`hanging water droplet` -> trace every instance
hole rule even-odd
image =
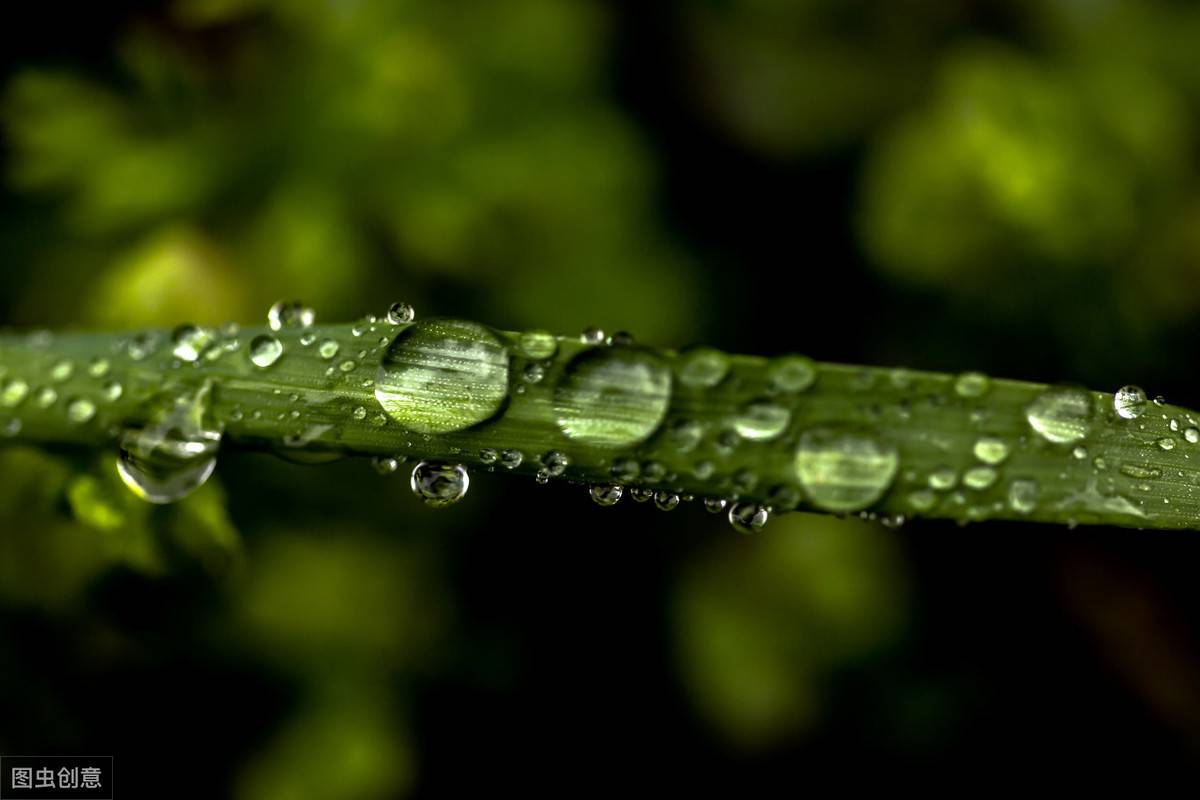
[[[274,331],[279,331],[288,328],[309,328],[315,323],[315,312],[300,301],[279,301],[272,305],[268,312],[268,321],[270,328]]]
[[[398,325],[411,323],[415,318],[415,311],[412,305],[405,302],[396,302],[391,305],[386,316],[388,323],[392,325]]]
[[[965,372],[958,376],[954,385],[955,392],[961,397],[968,398],[975,398],[984,395],[988,390],[990,383],[988,376],[980,372]]]
[[[372,459],[372,466],[377,473],[383,476],[390,475],[397,471],[399,466],[399,462],[397,458],[388,456],[377,456]]]
[[[706,511],[713,514],[718,514],[724,511],[729,504],[729,501],[723,498],[708,497],[704,499],[703,504]]]
[[[457,502],[465,496],[469,487],[469,474],[463,465],[429,461],[419,463],[412,472],[411,487],[415,495],[432,507],[444,507]]]
[[[871,433],[830,428],[817,428],[802,434],[796,451],[794,465],[799,482],[814,505],[828,511],[857,511],[879,500],[891,485],[899,464],[899,457],[895,446]]]
[[[1140,387],[1133,385],[1128,385],[1119,389],[1114,395],[1113,404],[1114,410],[1118,416],[1124,419],[1134,419],[1141,416],[1144,412],[1147,404],[1147,397],[1144,391]]]
[[[645,440],[661,426],[670,402],[671,390],[671,374],[657,357],[643,351],[620,348],[607,348],[582,351],[569,362],[554,392],[554,408],[559,428],[571,439],[601,447],[628,446]]]
[[[816,365],[812,360],[804,356],[796,355],[790,355],[774,359],[768,364],[767,373],[771,388],[783,393],[797,393],[805,391],[815,382],[817,375]]]
[[[83,424],[89,421],[95,416],[96,408],[94,402],[86,398],[77,398],[70,401],[67,407],[67,416],[69,421],[76,424]]]
[[[215,469],[217,452],[221,441],[221,428],[208,420],[207,413],[212,384],[208,381],[198,391],[173,398],[152,413],[146,427],[125,429],[119,438],[118,474],[127,487],[142,499],[155,504],[171,503],[183,498],[204,484]]]
[[[542,456],[541,461],[549,476],[556,477],[563,475],[570,462],[568,457],[560,451],[550,451]]]
[[[1039,491],[1038,485],[1034,480],[1020,479],[1010,482],[1008,497],[1010,507],[1015,511],[1022,514],[1032,513],[1036,508]]]
[[[763,529],[769,518],[769,510],[764,506],[750,502],[739,502],[730,507],[728,513],[728,519],[730,524],[737,532],[748,535],[755,533]]]
[[[54,382],[61,383],[67,381],[73,373],[74,369],[74,364],[69,360],[62,360],[53,365],[50,371],[50,377]]]
[[[778,437],[784,433],[791,419],[790,411],[785,407],[768,400],[756,400],[743,407],[734,420],[734,427],[739,435],[748,441],[769,441]]]
[[[676,369],[680,382],[689,388],[704,389],[716,387],[728,374],[731,362],[727,355],[715,349],[704,347],[699,347],[681,353],[676,362]]]
[[[974,443],[973,452],[976,458],[986,464],[995,465],[1002,463],[1009,456],[1009,445],[1001,438],[990,436],[985,436],[980,438]]]
[[[260,368],[268,368],[277,362],[282,355],[284,350],[282,343],[274,336],[264,334],[257,337],[250,342],[249,357],[253,364]]]
[[[676,493],[664,490],[660,490],[654,494],[654,500],[655,504],[660,510],[667,511],[673,510],[680,504],[680,496]]]
[[[175,329],[172,335],[172,354],[184,362],[195,363],[216,340],[214,332],[195,325],[184,325]]]
[[[522,334],[519,338],[518,347],[522,355],[531,360],[540,361],[552,358],[558,352],[558,341],[554,335],[544,330],[533,330]]]
[[[654,495],[654,491],[647,487],[635,487],[630,490],[630,495],[632,500],[639,503],[643,503],[652,499]]]
[[[42,409],[48,409],[56,403],[58,398],[58,394],[54,388],[47,386],[39,389],[34,396],[34,401],[37,406]]]
[[[994,484],[998,476],[996,470],[989,466],[978,466],[966,470],[963,475],[963,484],[970,489],[979,490],[983,490],[988,488]]]
[[[99,378],[104,377],[108,372],[111,365],[107,358],[96,356],[89,362],[88,371],[92,377]]]
[[[605,343],[605,334],[603,330],[596,327],[588,327],[582,331],[580,339],[583,344],[592,345],[599,345]]]
[[[504,449],[500,455],[500,465],[508,469],[514,469],[520,466],[523,461],[523,454],[520,450],[514,449]]]
[[[625,490],[620,484],[598,484],[590,487],[589,492],[591,498],[597,505],[608,507],[615,505],[621,498]]]
[[[24,401],[29,392],[29,387],[26,381],[19,378],[11,378],[6,380],[0,392],[0,405],[9,408],[14,408]]]
[[[1085,437],[1089,431],[1092,412],[1091,396],[1085,390],[1069,387],[1054,387],[1046,390],[1026,407],[1026,418],[1030,426],[1046,440],[1056,443],[1072,443]]]
[[[385,354],[376,376],[375,395],[385,412],[404,428],[423,433],[444,433],[461,430],[488,420],[499,412],[508,396],[509,362],[507,349],[489,329],[476,323],[456,320],[426,320],[415,324],[398,335]]]

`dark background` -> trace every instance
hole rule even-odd
[[[304,295],[324,319],[353,319],[393,295],[432,313],[568,331],[594,322],[672,347],[700,340],[729,350],[1082,383],[1106,391],[1133,381],[1186,406],[1200,391],[1189,364],[1200,329],[1200,185],[1195,168],[1200,118],[1200,12],[1181,2],[729,2],[441,4],[135,3],[30,8],[2,32],[6,182],[0,198],[0,323],[15,327],[125,327],[255,319],[278,296]],[[217,481],[177,508],[146,510],[127,498],[109,499],[111,463],[95,454],[0,450],[0,750],[6,753],[113,753],[124,796],[356,797],[435,796],[485,789],[801,792],[822,776],[853,783],[881,775],[1012,776],[1046,768],[1092,780],[1133,769],[1157,776],[1196,765],[1200,728],[1198,540],[1188,533],[914,521],[898,529],[792,514],[747,540],[693,506],[665,514],[640,504],[598,509],[578,489],[479,475],[463,504],[433,513],[357,460],[307,469],[258,455],[223,454]],[[98,525],[93,503],[118,510],[121,526]]]

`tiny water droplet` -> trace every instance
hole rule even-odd
[[[631,446],[648,438],[661,426],[670,402],[671,390],[670,372],[658,358],[646,352],[623,348],[583,350],[568,363],[554,392],[554,408],[559,429],[571,439],[601,447]]]
[[[250,342],[249,356],[252,363],[259,368],[268,368],[277,362],[282,355],[284,349],[282,344],[276,337],[264,334],[256,337]]]
[[[735,431],[743,438],[750,441],[770,441],[783,434],[791,420],[790,410],[769,400],[755,400],[743,407],[734,420]]]
[[[491,465],[496,463],[499,459],[499,455],[496,450],[489,448],[485,448],[481,450],[479,455],[480,461],[486,465]]]
[[[1193,444],[1200,442],[1200,429],[1193,427],[1189,427],[1184,430],[1184,437],[1187,442]]]
[[[500,455],[500,465],[508,469],[514,469],[520,466],[523,462],[524,455],[520,450],[514,449],[504,449]]]
[[[1082,445],[1077,445],[1072,451],[1073,457],[1078,460],[1085,460],[1088,456],[1088,451],[1086,447]]]
[[[730,371],[730,358],[720,351],[705,347],[697,347],[681,353],[676,362],[676,370],[681,383],[692,389],[702,389],[713,388],[723,381]]]
[[[596,484],[589,487],[589,493],[592,500],[598,505],[606,507],[615,505],[621,498],[624,492],[623,486],[616,484]]]
[[[67,416],[69,421],[75,424],[83,424],[89,421],[95,416],[96,408],[94,402],[86,398],[77,398],[70,401],[67,407]]]
[[[541,364],[535,363],[530,363],[525,368],[523,373],[525,381],[532,384],[536,384],[541,382],[545,376],[545,369]]]
[[[444,433],[462,430],[490,419],[500,411],[508,396],[509,358],[503,343],[486,327],[472,322],[453,320],[427,320],[415,324],[399,334],[387,350],[376,375],[375,396],[386,413],[404,428],[423,433]]]
[[[718,514],[724,511],[730,502],[724,498],[708,497],[704,499],[703,504],[706,511],[713,514]]]
[[[582,343],[589,345],[599,345],[605,343],[605,334],[602,329],[595,327],[588,327],[583,330],[580,338]]]
[[[278,301],[269,308],[268,315],[268,325],[274,331],[279,331],[288,328],[309,328],[315,323],[315,312],[300,301]]]
[[[908,494],[908,501],[910,505],[915,511],[923,513],[932,510],[937,502],[938,496],[930,489],[919,489]]]
[[[552,477],[558,477],[563,475],[570,462],[568,457],[560,451],[550,451],[542,456],[541,461],[546,470],[547,474]]]
[[[411,475],[411,487],[415,495],[432,507],[444,507],[457,502],[465,496],[469,487],[469,475],[465,467],[459,464],[428,461],[417,464]]]
[[[1147,397],[1143,389],[1135,385],[1128,385],[1119,389],[1114,395],[1113,404],[1114,410],[1118,416],[1124,419],[1134,419],[1139,417],[1144,413],[1147,403]]]
[[[728,513],[729,524],[738,532],[747,535],[755,533],[763,529],[769,518],[769,510],[764,506],[750,502],[739,502],[730,507]]]
[[[157,348],[158,340],[156,335],[149,332],[145,332],[133,336],[128,342],[126,347],[126,351],[131,360],[140,361],[152,355]]]
[[[963,372],[958,376],[954,385],[955,391],[960,397],[969,398],[974,398],[982,396],[988,391],[990,384],[989,377],[982,372]]]
[[[817,375],[817,369],[815,363],[807,357],[798,355],[777,357],[769,363],[767,370],[768,379],[772,388],[783,393],[797,393],[805,391],[815,382]]]
[[[626,331],[618,331],[609,336],[606,341],[609,346],[620,346],[629,347],[635,345],[635,339],[633,335]]]
[[[795,453],[794,466],[798,479],[813,504],[827,511],[857,511],[879,500],[891,485],[899,465],[899,457],[895,446],[868,432],[830,428],[816,428],[802,434]]]
[[[1026,407],[1026,418],[1030,426],[1046,440],[1055,443],[1072,443],[1084,438],[1089,431],[1092,412],[1092,401],[1087,391],[1071,387],[1053,387],[1046,390]]]
[[[391,305],[386,316],[387,322],[392,325],[398,325],[411,323],[415,318],[415,311],[412,305],[405,302],[396,302]]]
[[[996,465],[1001,463],[1009,456],[1009,445],[1001,438],[990,436],[985,436],[980,438],[974,443],[973,452],[978,460],[990,465]]]
[[[678,419],[671,423],[667,433],[669,441],[674,448],[680,452],[689,452],[699,444],[703,435],[703,429],[698,421],[687,419]]]
[[[554,335],[544,330],[533,330],[521,334],[518,341],[518,348],[522,355],[531,360],[540,361],[552,358],[558,352],[558,341]]]
[[[372,466],[377,473],[383,476],[389,475],[395,473],[399,466],[399,461],[395,457],[385,456],[377,456],[372,459]]]
[[[619,458],[614,460],[609,470],[612,477],[623,483],[627,483],[632,481],[640,475],[640,467],[635,459],[628,458]]]
[[[339,370],[344,373],[348,373],[357,368],[357,364],[353,359],[348,359],[341,362],[338,366]]]

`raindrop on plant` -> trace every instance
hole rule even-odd
[[[332,360],[338,353],[340,349],[339,343],[332,339],[326,338],[319,343],[318,348],[318,353],[323,360]]]
[[[1009,456],[1009,445],[1001,438],[990,436],[985,436],[980,438],[974,443],[973,452],[978,460],[990,465],[996,465],[1001,463]]]
[[[520,450],[514,449],[505,449],[500,454],[500,465],[508,469],[514,469],[520,466],[523,461],[523,454]]]
[[[390,475],[397,471],[400,462],[395,457],[385,456],[377,456],[372,459],[372,466],[377,473],[383,476]]]
[[[592,345],[599,345],[605,343],[605,334],[603,330],[596,327],[588,327],[582,331],[580,339],[583,344]]]
[[[728,374],[730,369],[730,359],[726,354],[711,348],[701,347],[682,352],[676,362],[676,370],[681,384],[694,389],[703,389],[716,387]]]
[[[990,383],[988,376],[979,372],[966,372],[958,375],[954,385],[955,391],[960,397],[969,398],[975,398],[984,395],[988,390]]]
[[[300,301],[278,301],[269,308],[268,315],[268,325],[274,331],[279,331],[288,328],[309,328],[315,323],[315,312]]]
[[[86,398],[77,398],[70,401],[67,407],[67,416],[69,421],[75,424],[83,424],[89,421],[95,416],[96,408],[94,402]]]
[[[215,336],[212,331],[193,325],[184,325],[175,329],[172,335],[172,354],[184,362],[195,363],[215,341]]]
[[[0,405],[9,408],[13,408],[19,405],[25,399],[29,392],[29,387],[26,381],[19,378],[10,378],[4,382],[3,387],[0,391]]]
[[[256,337],[250,342],[249,356],[252,363],[259,368],[268,368],[277,362],[282,355],[284,349],[282,344],[276,337],[264,334]]]
[[[1033,512],[1036,508],[1039,491],[1038,485],[1034,480],[1021,479],[1010,482],[1008,497],[1010,507],[1016,512],[1026,514]]]
[[[1046,390],[1026,407],[1026,418],[1030,426],[1046,440],[1056,443],[1072,443],[1084,438],[1089,433],[1092,410],[1091,397],[1087,391],[1071,387],[1053,387]]]
[[[493,332],[478,323],[455,320],[428,320],[415,324],[398,335],[386,352],[375,377],[375,396],[386,413],[404,428],[423,433],[443,433],[461,430],[488,420],[499,412],[508,396],[509,362],[507,350]]]
[[[539,361],[552,358],[558,352],[558,341],[554,335],[544,330],[535,330],[521,334],[518,341],[518,347],[522,355],[531,360]]]
[[[570,462],[568,457],[560,451],[550,451],[542,456],[541,461],[546,470],[547,474],[552,477],[558,477],[563,475]]]
[[[122,397],[124,389],[122,384],[116,381],[110,381],[103,386],[102,391],[102,395],[107,401],[114,402]]]
[[[74,371],[74,364],[68,360],[61,360],[52,367],[49,374],[51,379],[55,382],[60,383],[64,382],[70,378]]]
[[[983,490],[988,488],[995,483],[997,476],[997,472],[993,467],[987,466],[979,466],[968,469],[964,472],[962,480],[964,486],[976,490]]]
[[[47,386],[39,389],[34,396],[34,402],[39,408],[44,409],[50,408],[57,402],[58,394],[54,388]]]
[[[1140,387],[1133,385],[1128,385],[1121,388],[1114,394],[1113,403],[1114,410],[1118,416],[1124,419],[1134,419],[1140,417],[1144,412],[1148,402],[1146,394]]]
[[[703,504],[706,511],[713,514],[718,514],[724,511],[730,502],[723,498],[708,497],[704,499]]]
[[[103,357],[94,357],[89,364],[88,373],[93,377],[100,378],[105,376],[108,372],[110,368],[110,364],[109,360]]]
[[[660,510],[667,511],[673,510],[680,504],[680,497],[677,493],[661,490],[654,494],[654,500],[655,504]]]
[[[139,497],[151,503],[164,504],[178,501],[203,485],[215,469],[217,452],[221,441],[221,429],[206,418],[211,392],[211,383],[207,382],[193,394],[183,394],[167,401],[153,413],[145,427],[127,427],[120,436],[117,463],[118,474],[127,487]]]
[[[817,369],[815,363],[805,356],[791,355],[773,359],[768,366],[767,373],[771,387],[780,392],[787,393],[797,393],[805,391],[815,382],[817,375]]]
[[[404,302],[396,302],[390,306],[386,316],[387,322],[392,325],[398,325],[411,323],[415,318],[415,311],[412,305]]]
[[[664,419],[671,398],[671,377],[669,371],[658,358],[646,352],[620,347],[582,351],[568,363],[554,392],[554,409],[559,429],[570,438],[583,443],[603,447],[628,446],[645,440],[656,431]]]
[[[734,426],[738,434],[743,438],[750,441],[769,441],[782,435],[790,421],[791,417],[789,409],[768,400],[756,400],[745,405],[734,419]]]
[[[803,433],[796,450],[794,465],[799,482],[815,506],[828,511],[857,511],[879,500],[891,485],[899,464],[899,457],[895,446],[868,432],[830,428],[818,428]]]
[[[958,477],[957,473],[954,469],[947,466],[941,466],[931,471],[927,478],[927,482],[930,488],[939,491],[948,491],[954,488],[958,481]]]
[[[411,487],[414,494],[430,507],[444,507],[457,502],[465,496],[469,487],[469,474],[463,465],[429,461],[416,464],[411,477]]]
[[[615,505],[621,498],[624,492],[624,488],[618,484],[598,484],[590,487],[589,492],[591,499],[598,505],[606,507]]]

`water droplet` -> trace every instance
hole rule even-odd
[[[353,418],[357,420],[365,420],[367,413],[366,408],[362,406],[358,406],[353,409],[352,414]]]
[[[988,488],[994,484],[998,476],[996,471],[993,467],[987,466],[978,466],[966,470],[963,475],[963,484],[970,489],[979,490],[983,490]]]
[[[414,493],[428,505],[434,507],[444,507],[457,502],[465,496],[469,487],[469,474],[463,465],[429,461],[420,463],[414,468],[411,479],[411,487]]]
[[[593,501],[600,506],[608,507],[614,505],[622,498],[625,489],[620,484],[598,484],[590,487],[589,493]]]
[[[141,361],[153,354],[157,348],[158,342],[157,336],[151,332],[145,332],[133,336],[128,342],[126,347],[126,351],[130,358],[135,361]]]
[[[415,324],[398,335],[386,352],[376,376],[375,396],[386,413],[404,428],[423,433],[443,433],[461,430],[488,420],[500,411],[508,395],[508,353],[501,341],[488,329],[476,323],[456,320],[428,320]]]
[[[77,398],[70,401],[67,407],[67,416],[69,421],[76,424],[83,424],[89,421],[95,416],[96,408],[94,402],[86,398]]]
[[[60,383],[64,382],[70,378],[74,371],[74,364],[68,360],[61,360],[52,367],[49,374],[51,379],[55,382]]]
[[[605,334],[602,329],[595,327],[588,327],[583,330],[580,338],[582,343],[589,345],[599,345],[605,343]]]
[[[9,408],[14,408],[24,401],[29,391],[29,387],[26,381],[19,378],[11,378],[6,380],[0,392],[0,405]]]
[[[549,476],[556,477],[563,475],[570,462],[568,457],[560,451],[550,451],[542,456],[541,461]]]
[[[491,465],[496,463],[499,459],[499,453],[495,450],[491,448],[485,448],[481,450],[479,455],[480,461],[486,465]]]
[[[195,363],[215,341],[216,337],[212,331],[195,325],[184,325],[175,329],[172,335],[172,354],[184,362]]]
[[[665,474],[665,467],[661,464],[655,461],[647,461],[640,466],[640,472],[643,480],[652,483],[656,483],[662,480]]]
[[[357,368],[357,364],[354,360],[348,359],[341,362],[338,366],[339,370],[344,373],[348,373]]]
[[[709,460],[703,459],[696,462],[693,466],[693,474],[701,480],[707,480],[715,473],[715,465]]]
[[[390,325],[398,325],[411,323],[415,318],[415,310],[410,304],[403,302],[397,302],[391,305],[387,313],[387,320]]]
[[[105,376],[108,372],[110,368],[110,364],[109,360],[103,357],[95,357],[90,361],[88,369],[89,374],[93,377],[100,378]]]
[[[1147,397],[1144,391],[1140,387],[1133,385],[1128,385],[1119,389],[1114,395],[1113,404],[1114,410],[1118,416],[1124,419],[1134,419],[1141,416],[1144,412],[1147,404]]]
[[[672,446],[680,452],[689,452],[699,444],[703,435],[703,429],[698,421],[686,419],[677,419],[668,427],[668,438]]]
[[[693,389],[704,389],[716,387],[729,374],[731,359],[725,354],[712,348],[698,347],[680,354],[676,363],[676,369],[680,382]]]
[[[40,408],[47,409],[54,405],[57,401],[58,395],[54,388],[48,386],[40,388],[35,394],[34,399],[35,404]]]
[[[377,456],[372,459],[372,466],[377,473],[384,476],[392,474],[398,470],[399,462],[397,458],[388,456]]]
[[[654,500],[655,504],[660,510],[667,511],[673,510],[680,504],[680,497],[677,493],[661,490],[654,494]]]
[[[260,368],[268,368],[277,362],[283,353],[283,345],[276,337],[269,335],[259,335],[250,342],[249,357],[253,364]]]
[[[758,532],[764,527],[769,518],[769,510],[764,506],[750,502],[739,502],[730,507],[728,513],[728,519],[730,524],[737,532],[748,535]]]
[[[802,433],[795,455],[795,469],[801,485],[815,505],[827,511],[857,511],[879,500],[891,485],[899,464],[898,452],[893,445],[870,433],[830,428],[818,428]]]
[[[311,331],[307,331],[300,336],[300,344],[304,347],[309,347],[316,342],[317,337],[315,333]]]
[[[729,501],[723,498],[708,497],[704,499],[703,504],[706,511],[713,514],[717,514],[723,512],[729,504]]]
[[[300,301],[279,301],[272,305],[268,312],[268,321],[270,328],[274,331],[279,331],[288,328],[309,328],[315,323],[315,312]]]
[[[1170,451],[1174,449],[1175,445],[1175,441],[1172,439],[1164,437],[1157,440],[1157,444],[1159,448],[1165,451]]]
[[[6,437],[13,437],[19,435],[23,424],[19,418],[13,418],[4,423],[4,424],[0,429]]]
[[[790,410],[769,400],[756,400],[744,406],[734,420],[734,427],[739,435],[748,441],[768,441],[779,437],[786,430],[791,418]]]
[[[653,498],[654,494],[653,490],[647,487],[635,487],[630,490],[630,495],[633,501],[641,503],[648,501]]]
[[[1082,445],[1077,445],[1072,451],[1072,456],[1078,460],[1085,460],[1088,456],[1088,451],[1086,447]]]
[[[1015,511],[1022,514],[1028,514],[1035,510],[1039,492],[1038,484],[1034,480],[1021,479],[1010,482],[1008,497],[1010,507]]]
[[[1072,443],[1085,437],[1089,431],[1092,412],[1091,396],[1085,390],[1069,387],[1054,387],[1046,390],[1026,407],[1026,418],[1031,427],[1045,439],[1055,443]]]
[[[626,331],[618,331],[607,337],[606,343],[611,346],[632,347],[635,343],[635,339],[633,335]]]
[[[617,458],[610,467],[610,473],[614,478],[623,483],[627,483],[632,481],[640,475],[640,467],[635,459],[628,458]]]
[[[116,381],[111,381],[106,383],[102,389],[102,396],[110,402],[114,402],[121,398],[124,390],[122,384]]]
[[[508,469],[514,469],[520,466],[523,461],[523,454],[520,450],[512,449],[504,449],[500,455],[500,465]]]
[[[1193,444],[1200,442],[1200,429],[1193,427],[1189,427],[1184,430],[1184,437],[1187,442]]]
[[[990,384],[988,376],[980,372],[965,372],[958,376],[954,385],[955,392],[961,397],[968,398],[974,398],[982,396],[988,391]]]
[[[558,352],[558,342],[554,335],[544,330],[535,330],[524,333],[519,337],[518,346],[522,355],[531,360],[539,361],[552,358]]]
[[[339,343],[332,339],[326,338],[318,345],[318,353],[323,360],[332,360],[338,353],[340,349]]]
[[[985,436],[978,439],[974,444],[973,451],[976,458],[986,464],[995,465],[1002,463],[1009,456],[1009,446],[1005,441],[997,437]]]
[[[559,428],[570,438],[592,445],[604,447],[628,446],[645,440],[661,425],[670,402],[671,378],[669,370],[654,356],[643,351],[620,348],[584,350],[569,362],[554,393],[554,407]]]
[[[787,393],[797,393],[805,391],[815,382],[817,375],[816,365],[812,360],[804,356],[796,355],[791,355],[773,359],[768,365],[767,374],[771,387],[780,392]]]
[[[938,497],[931,489],[919,489],[908,494],[908,501],[910,505],[915,511],[923,513],[932,510],[937,502]]]
[[[125,429],[119,438],[118,473],[125,485],[139,497],[151,503],[164,504],[180,500],[204,484],[215,469],[217,452],[221,439],[221,429],[206,419],[212,383],[207,381],[198,391],[173,398],[152,413],[146,427]]]
[[[540,383],[545,376],[545,369],[541,364],[535,363],[530,363],[525,368],[523,374],[525,379],[528,383],[535,384]]]
[[[930,488],[939,491],[948,491],[954,488],[957,483],[958,477],[957,472],[952,468],[945,466],[932,470],[928,476],[927,482]]]
[[[1129,463],[1125,463],[1121,465],[1119,472],[1127,476],[1138,480],[1159,479],[1162,474],[1160,469],[1153,467]]]

